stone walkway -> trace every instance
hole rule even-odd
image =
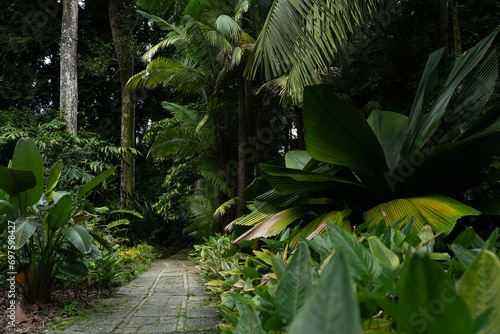
[[[216,327],[222,320],[216,315],[216,309],[210,306],[210,301],[205,288],[203,279],[199,276],[199,271],[191,261],[187,259],[187,250],[180,252],[169,258],[155,261],[149,269],[125,287],[120,288],[114,296],[104,301],[105,308],[93,311],[86,320],[78,320],[63,331],[53,331],[48,333],[57,334],[116,333],[184,333],[200,333],[210,334],[219,333]]]

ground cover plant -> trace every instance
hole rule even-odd
[[[388,333],[434,333],[443,332],[466,333],[495,333],[500,311],[498,300],[500,292],[498,248],[498,228],[485,240],[478,236],[470,226],[448,244],[446,252],[435,252],[436,237],[428,224],[418,233],[413,232],[414,218],[402,228],[403,218],[388,225],[383,221],[377,224],[359,226],[353,231],[344,230],[342,215],[338,214],[335,219],[327,221],[327,233],[317,235],[310,240],[304,239],[295,249],[289,245],[294,233],[287,229],[277,240],[265,240],[265,246],[259,250],[235,251],[230,237],[222,236],[210,239],[203,245],[197,246],[193,257],[203,269],[208,288],[219,298],[218,308],[225,321],[221,328],[223,333]]]

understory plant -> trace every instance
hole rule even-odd
[[[73,275],[86,276],[88,267],[80,260],[84,257],[99,257],[101,253],[94,243],[94,238],[85,227],[85,222],[93,216],[85,212],[93,210],[93,205],[85,199],[85,195],[111,175],[115,169],[108,169],[78,188],[77,192],[67,191],[55,191],[63,166],[62,161],[57,162],[51,169],[45,181],[41,155],[35,143],[30,138],[23,138],[18,141],[9,167],[0,166],[0,212],[2,235],[10,221],[15,223],[15,239],[8,242],[15,250],[17,280],[24,296],[30,304],[41,303],[49,299],[56,274],[60,271]],[[97,236],[96,241],[102,241]]]
[[[434,252],[436,236],[428,224],[418,232],[413,231],[415,220],[411,217],[403,228],[404,218],[387,224],[383,221],[378,224],[363,224],[351,231],[344,230],[342,214],[338,214],[334,219],[326,222],[326,233],[318,234],[310,240],[303,239],[292,254],[288,246],[295,232],[286,230],[275,240],[261,240],[265,246],[259,250],[234,253],[226,237],[208,240],[206,244],[198,247],[196,259],[204,270],[208,288],[219,297],[219,311],[226,321],[221,327],[224,333],[396,333],[404,334],[433,333],[496,333],[500,314],[500,262],[498,256],[498,228],[485,240],[478,236],[470,226],[448,245],[448,252]],[[225,245],[223,251],[214,247]]]

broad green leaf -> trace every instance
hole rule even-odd
[[[359,110],[337,96],[325,86],[306,87],[304,98],[304,122],[306,137],[307,152],[316,160],[347,167],[356,172],[368,172],[381,178],[388,169],[383,150],[377,138]],[[381,180],[378,180],[377,187],[382,187]]]
[[[88,269],[86,265],[82,262],[78,260],[72,259],[71,259],[61,265],[59,268],[61,272],[74,276],[84,277],[88,274]]]
[[[258,313],[252,305],[248,304],[243,304],[240,318],[234,332],[236,334],[249,334],[247,333],[263,334],[265,333],[261,325]]]
[[[36,185],[36,178],[34,174],[31,170],[17,169],[0,166],[0,189],[6,190],[4,191],[11,196],[18,196],[20,192],[25,191],[32,188]]]
[[[479,333],[482,334],[497,334],[500,327],[500,262],[497,255],[489,251],[484,250],[476,257],[474,261],[464,274],[458,286],[460,295],[468,306],[475,320],[492,307],[493,312],[486,325]]]
[[[22,248],[29,239],[35,232],[40,225],[40,224],[36,219],[32,218],[20,217],[15,222],[15,226],[16,230],[15,235],[15,250]]]
[[[367,120],[367,121],[374,133],[377,137],[381,145],[390,171],[394,171],[398,166],[400,153],[398,149],[408,120],[408,117],[403,114],[379,110],[373,110]]]
[[[454,286],[444,272],[440,264],[423,256],[416,254],[406,263],[398,285],[400,300],[398,307],[400,312],[396,319],[398,326],[398,333],[419,334],[443,333],[466,334],[473,334],[473,322],[466,304],[458,295]]]
[[[15,206],[14,206],[7,201],[3,200],[0,200],[0,221],[3,217],[5,221],[11,220],[9,221],[15,221],[18,217],[18,212]]]
[[[31,170],[35,176],[36,182],[35,186],[20,193],[19,196],[11,196],[9,199],[10,203],[24,211],[28,207],[38,202],[42,195],[44,184],[42,159],[38,148],[31,138],[23,138],[18,141],[13,155],[11,167],[15,169]]]
[[[285,158],[285,164],[286,168],[292,169],[303,170],[304,167],[310,162],[312,158],[311,157],[307,152],[308,151],[302,151],[298,150],[296,151],[290,151],[286,153]]]
[[[65,235],[70,242],[81,252],[85,254],[89,253],[91,250],[92,241],[92,237],[84,227],[80,226],[69,226],[71,227],[62,226],[62,230]]]
[[[385,267],[389,268],[394,271],[399,267],[400,261],[398,257],[388,248],[382,243],[378,237],[373,236],[368,238],[368,242],[370,249],[372,253]]]
[[[293,334],[316,333],[338,333],[361,334],[361,322],[356,294],[353,287],[352,277],[346,265],[347,257],[344,261],[343,252],[338,251],[334,256],[324,270],[322,275],[314,291],[300,310],[292,322],[287,333]]]
[[[70,195],[65,195],[60,198],[52,209],[51,208],[46,217],[47,225],[49,229],[57,228],[67,223],[70,217],[71,212],[73,208],[72,205],[72,200]]]
[[[430,95],[437,76],[437,66],[445,50],[444,48],[434,51],[430,56],[429,56],[415,97],[406,127],[404,131],[404,136],[401,142],[400,154],[401,158],[406,159],[408,158],[408,154],[415,138],[417,134],[425,112],[425,104],[424,102],[426,95]]]
[[[77,198],[80,199],[86,194],[101,183],[106,179],[113,174],[116,169],[117,168],[111,168],[101,173],[97,176],[85,184],[80,187],[77,194]]]
[[[472,208],[449,197],[441,195],[430,195],[430,196],[399,199],[393,200],[379,205],[369,210],[364,212],[364,220],[372,219],[377,222],[383,219],[387,221],[393,221],[404,216],[413,217],[414,221],[413,231],[417,233],[428,223],[436,233],[440,233],[449,234],[455,226],[457,220],[463,216],[472,215],[479,215],[480,212]],[[405,224],[409,219],[408,217]]]
[[[467,227],[464,231],[459,234],[452,243],[460,246],[466,249],[472,244],[476,237],[476,233],[472,227]]]
[[[55,163],[51,169],[47,180],[45,193],[47,194],[48,193],[54,189],[58,182],[59,178],[60,177],[63,165],[63,162],[64,161],[60,160]]]
[[[327,223],[328,234],[331,240],[335,250],[342,253],[352,274],[360,280],[372,280],[380,274],[381,270],[380,264],[369,250],[362,245],[353,235],[342,228],[336,222],[329,220]],[[340,214],[336,220],[341,218]]]
[[[281,319],[284,323],[289,324],[292,320],[311,292],[312,286],[312,266],[310,260],[310,254],[308,246],[302,242],[294,253],[290,262],[287,266],[276,291],[276,310]]]
[[[465,78],[476,66],[481,60],[487,52],[500,29],[498,26],[491,34],[465,53],[464,55],[459,58],[453,67],[445,83],[442,91],[440,95],[436,100],[425,121],[421,124],[412,149],[414,151],[420,150],[438,127],[444,114],[450,100],[456,88],[462,83]],[[473,97],[474,92],[471,93]]]
[[[476,252],[472,250],[466,249],[461,246],[457,244],[453,244],[452,243],[451,248],[455,255],[463,265],[467,268],[469,268],[472,263],[477,255],[477,252]]]

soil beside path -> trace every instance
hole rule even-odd
[[[114,296],[105,300],[106,307],[92,311],[87,319],[77,321],[62,331],[52,331],[48,334],[65,334],[72,333],[76,334],[97,333],[181,333],[186,334],[191,332],[211,334],[220,332],[216,327],[222,320],[216,315],[216,309],[210,306],[210,301],[205,288],[203,279],[199,276],[199,271],[187,257],[188,250],[184,250],[166,259],[156,260],[148,270],[132,281],[125,287],[120,288]]]

